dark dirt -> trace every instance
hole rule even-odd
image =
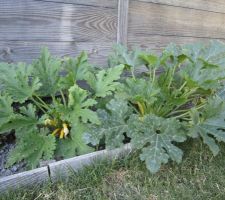
[[[25,171],[25,166],[26,166],[25,162],[22,162],[15,164],[12,166],[8,168],[5,167],[6,162],[10,151],[11,150],[15,147],[14,141],[10,138],[6,138],[8,137],[1,139],[0,150],[0,177],[11,175],[17,173],[24,171]]]

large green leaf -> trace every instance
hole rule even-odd
[[[211,89],[215,89],[219,87],[220,85],[219,81],[225,78],[225,72],[223,68],[218,66],[208,67],[201,61],[198,61],[194,63],[189,63],[186,67],[181,70],[181,74],[187,82],[189,87],[195,87],[197,86],[206,90]]]
[[[197,43],[185,45],[182,48],[182,53],[188,57],[192,62],[196,62],[199,60],[203,61],[205,64],[210,65],[224,67],[225,65],[225,47],[223,43],[219,41],[213,40],[207,44],[201,43]]]
[[[189,85],[195,85],[199,86],[205,90],[218,88],[219,84],[218,82],[223,79],[225,78],[225,49],[224,45],[220,42],[216,41],[211,41],[209,44],[205,45],[200,43],[196,44],[184,45],[182,48],[182,53],[191,61],[181,70],[181,74],[186,80]]]
[[[98,124],[100,123],[96,113],[89,108],[91,107],[97,103],[94,99],[90,98],[88,98],[88,92],[77,85],[73,85],[69,90],[68,104],[67,106],[60,104],[56,108],[57,112],[60,113],[61,119],[62,119],[71,123],[72,124],[80,121],[84,123],[90,122],[93,123]]]
[[[77,121],[77,119],[81,118],[82,122],[87,123],[89,120],[91,123],[95,123],[98,124],[99,122],[98,118],[96,113],[90,109],[89,108],[97,103],[94,99],[88,98],[88,92],[85,90],[76,85],[73,85],[69,90],[69,99],[68,104],[70,119],[69,119],[67,115],[68,121]]]
[[[75,58],[67,58],[64,64],[64,68],[67,75],[66,76],[61,78],[61,83],[59,84],[63,85],[63,88],[68,88],[72,86],[77,83],[78,80],[85,80],[87,79],[91,69],[91,65],[89,64],[87,59],[88,59],[87,53],[83,52],[77,57]]]
[[[0,95],[0,127],[4,124],[8,122],[14,114],[12,106],[13,101],[12,100],[9,96],[5,95]]]
[[[139,102],[144,102],[150,104],[154,103],[156,99],[156,95],[160,92],[160,89],[155,87],[152,83],[151,81],[143,79],[137,79],[127,78],[126,81],[122,87],[120,87],[120,92],[119,90],[118,95],[122,98],[124,98],[134,103]]]
[[[91,110],[90,107],[91,107],[97,103],[94,99],[88,98],[88,92],[85,90],[76,85],[73,85],[69,90],[69,97],[68,104],[67,106],[63,105],[60,104],[56,109],[59,114],[60,112],[60,116],[63,121],[69,122],[70,128],[71,126],[70,134],[70,138],[66,139],[63,141],[59,142],[59,147],[58,154],[68,157],[74,156],[76,154],[82,154],[91,151],[90,147],[87,146],[83,140],[83,134],[85,130],[86,124],[89,122],[95,124],[99,124],[100,122],[98,118],[97,113]],[[68,145],[68,147],[64,146]]]
[[[35,77],[32,79],[29,78],[31,74],[31,67],[26,65],[22,63],[17,64],[19,65],[14,65],[10,64],[6,65],[0,65],[0,73],[1,71],[0,80],[0,84],[2,84],[3,90],[3,91],[8,93],[13,99],[14,102],[24,103],[28,98],[32,97],[32,96],[36,90],[37,91],[41,86],[41,84],[38,77]]]
[[[42,84],[41,88],[38,90],[38,94],[44,96],[51,95],[55,95],[56,92],[60,90],[59,85],[61,67],[61,63],[60,59],[52,57],[49,52],[47,48],[43,48],[41,52],[41,54],[40,58],[33,63],[33,69],[32,73],[33,77],[38,77],[40,81]]]
[[[138,78],[140,79],[127,78],[124,84],[119,88],[117,94],[115,95],[120,98],[125,99],[132,103],[134,109],[135,108],[142,115],[149,113],[154,113],[155,111],[153,106],[155,102],[159,106],[160,104],[161,103],[157,101],[157,95],[158,97],[160,91],[159,87],[155,87],[155,86],[150,80],[146,79]]]
[[[25,132],[19,133],[21,137],[17,140],[16,147],[10,153],[9,158],[7,162],[7,166],[11,166],[15,163],[25,160],[29,168],[36,168],[39,163],[40,159],[48,160],[52,158],[54,154],[55,146],[55,137],[51,135],[47,135],[49,130],[41,129],[39,133],[38,130],[34,129],[29,129]]]
[[[192,121],[191,120],[190,136],[195,137],[199,136],[202,137],[204,143],[207,144],[214,155],[217,155],[219,151],[219,147],[216,143],[216,140],[225,142],[225,104],[222,100],[217,97],[210,100],[208,104],[207,104],[202,112],[200,112],[193,108],[190,112]]]
[[[130,111],[126,101],[118,100],[113,99],[106,105],[107,111],[103,110],[98,110],[98,115],[101,122],[101,125],[95,126],[90,126],[88,131],[86,132],[84,136],[84,140],[88,143],[95,145],[99,144],[100,140],[104,138],[105,139],[105,143],[107,148],[112,148],[119,147],[123,145],[123,140],[125,139],[124,135],[128,130],[128,126],[126,122],[127,119],[130,113]]]
[[[131,139],[131,143],[133,147],[138,149],[142,149],[142,152],[140,156],[141,160],[145,161],[148,169],[153,173],[157,172],[160,168],[161,164],[168,162],[169,158],[177,162],[181,162],[183,153],[182,150],[175,146],[173,142],[182,142],[186,139],[183,128],[181,123],[174,119],[167,119],[155,116],[156,115],[145,115],[142,119],[135,115],[134,115],[128,120],[129,128],[129,133],[128,135]]]
[[[56,154],[58,156],[62,156],[65,158],[67,158],[72,157],[76,155],[80,155],[88,153],[93,151],[94,149],[90,147],[87,145],[86,144],[83,139],[83,133],[85,132],[86,128],[82,123],[74,123],[70,131],[70,138],[62,139],[64,140],[59,140],[57,145]]]
[[[139,67],[143,62],[141,58],[140,60],[140,56],[142,53],[142,51],[136,48],[131,51],[130,51],[125,47],[119,44],[113,46],[113,51],[109,57],[108,62],[109,66],[112,67],[116,66],[117,65],[122,64],[130,68],[134,73],[135,68]]]
[[[13,129],[17,132],[24,132],[22,131],[23,129],[25,133],[28,130],[37,128],[37,126],[39,123],[39,121],[36,115],[36,109],[32,104],[28,104],[27,107],[21,107],[20,110],[20,114],[15,114],[10,117],[10,120],[3,124],[0,128],[0,133],[4,133]]]
[[[92,89],[94,90],[96,96],[99,97],[104,97],[108,95],[110,95],[116,90],[119,85],[119,82],[116,80],[120,79],[120,75],[122,74],[124,67],[124,65],[119,65],[112,68],[109,68],[105,70],[104,69],[100,71],[95,75],[94,74],[90,74],[88,79],[87,81]]]

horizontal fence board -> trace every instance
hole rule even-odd
[[[42,47],[48,47],[53,56],[76,56],[82,51],[86,51],[89,56],[89,61],[93,64],[99,65],[104,67],[107,63],[107,57],[111,49],[112,43],[95,43],[83,42],[85,43],[80,42],[76,43],[77,42],[27,42],[15,41],[17,42],[10,41],[6,42],[0,41],[0,62],[24,62],[31,63],[33,59],[39,58],[40,52]]]
[[[37,1],[44,1],[48,2],[48,1],[60,3],[69,4],[75,4],[84,5],[100,7],[115,8],[117,8],[117,0],[84,0],[86,1],[82,0],[34,0]]]
[[[136,40],[131,39],[133,38],[128,38],[131,40],[128,40],[129,46],[129,48],[135,47],[139,47],[143,49],[147,49],[151,50],[156,53],[160,53],[165,47],[171,43],[174,43],[178,45],[191,44],[196,42],[200,42],[207,43],[212,39],[208,38],[204,38],[188,37],[172,36],[154,35],[150,35],[150,36],[146,34],[140,37],[137,37]],[[219,39],[219,41],[225,42],[225,39]]]
[[[216,12],[225,13],[225,1],[223,0],[137,0],[135,1],[140,1],[145,2],[162,4],[174,6],[184,7],[192,9],[196,9],[208,11],[212,12]]]
[[[0,1],[0,40],[3,41],[10,40],[31,41],[65,41],[88,42],[103,42],[110,41],[108,42],[116,41],[117,17],[117,9],[91,6],[82,5],[70,4],[61,4],[49,1],[19,0],[9,0],[5,1]]]
[[[205,11],[184,8],[178,7],[173,7],[165,5],[148,3],[144,2],[136,1],[130,1],[129,17],[128,30],[128,44],[130,45],[135,43],[139,43],[141,45],[150,45],[152,38],[159,35],[162,36],[184,38],[181,40],[190,40],[188,38],[199,38],[199,41],[201,38],[212,39],[225,39],[225,14],[217,13],[209,13]],[[163,45],[164,41],[158,40],[159,45]],[[150,38],[146,42],[145,38]]]
[[[6,192],[12,190],[12,191],[16,189],[29,186],[33,186],[39,184],[49,181],[48,168],[46,167],[42,167],[33,170],[24,172],[17,174],[8,176],[1,178],[0,179],[0,193],[2,192]]]

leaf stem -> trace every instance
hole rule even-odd
[[[171,85],[173,80],[173,77],[175,73],[175,71],[178,65],[175,65],[172,70],[172,72],[169,82],[168,87],[169,89]]]
[[[66,107],[66,101],[65,96],[62,90],[60,90],[60,92],[63,102],[63,103]]]
[[[154,68],[153,72],[152,83],[154,83],[156,74],[156,69]]]
[[[178,118],[183,117],[189,114],[189,110],[188,108],[187,112],[184,113],[180,115],[174,116],[174,118]],[[205,103],[201,104],[195,108],[197,109],[197,110],[205,106],[207,104]]]
[[[34,103],[43,113],[47,114],[47,112],[41,107],[44,105],[40,105],[40,103],[36,101],[32,96],[31,99]]]
[[[179,110],[171,112],[165,117],[167,117],[172,115],[175,114],[182,112],[185,112],[189,110],[190,109],[185,109],[183,110]]]
[[[55,95],[51,95],[52,101],[55,102],[56,100]]]
[[[183,117],[188,115],[189,114],[189,110],[188,112],[186,112],[180,115],[175,116],[172,118],[176,118],[175,119]]]
[[[136,80],[133,70],[131,70],[132,76],[134,80]]]
[[[50,108],[38,95],[34,94],[34,98],[35,97],[41,102],[39,104],[41,105],[48,110],[50,110]]]

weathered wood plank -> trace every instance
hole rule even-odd
[[[117,0],[84,0],[86,1],[82,0],[49,0],[52,2],[71,4],[90,5],[88,6],[104,7],[113,8],[117,9]],[[48,0],[34,0],[37,1],[50,1]]]
[[[32,186],[46,182],[49,180],[49,176],[47,167],[41,167],[43,168],[38,168],[33,170],[24,172],[17,174],[8,176],[1,178],[0,179],[0,193],[6,192],[9,190],[13,190],[24,187],[31,186]]]
[[[86,166],[93,164],[94,161],[104,159],[115,159],[122,155],[127,155],[127,154],[132,151],[130,143],[124,146],[124,147],[112,150],[104,150],[91,153],[64,160],[49,164],[49,167],[51,179],[53,181],[58,180],[56,179],[67,178],[71,173],[72,172],[76,172]]]
[[[179,45],[190,44],[195,42],[199,42],[208,43],[210,40],[210,38],[204,38],[188,37],[172,36],[154,35],[149,36],[147,34],[140,37],[137,37],[136,40],[128,40],[129,48],[137,46],[137,47],[141,47],[142,49],[146,49],[151,50],[156,53],[158,53],[162,51],[165,47],[171,43],[174,43]],[[219,39],[220,41],[225,42],[225,39]],[[131,39],[133,38],[128,38]]]
[[[102,66],[106,66],[107,57],[111,49],[112,44],[108,42],[97,43],[93,42],[37,42],[31,41],[33,42],[13,41],[7,41],[9,42],[0,41],[0,62],[24,62],[31,63],[33,59],[39,58],[41,47],[47,46],[52,54],[56,56],[66,56],[64,55],[72,56],[76,56],[82,51],[86,51],[89,55],[89,59],[91,63]]]
[[[162,4],[167,5],[183,7],[194,9],[205,10],[205,11],[216,12],[225,13],[225,1],[223,0],[193,0],[189,1],[185,0],[134,0],[136,1],[140,1],[145,2]]]
[[[129,15],[128,34],[128,38],[129,44],[137,43],[147,45],[147,42],[144,40],[148,37],[150,38],[148,41],[154,36],[164,36],[183,37],[184,41],[188,38],[192,37],[201,38],[210,38],[225,39],[225,14],[217,13],[211,13],[204,11],[190,9],[178,7],[173,7],[165,5],[148,3],[144,2],[136,1],[131,1],[130,4]],[[159,40],[159,45],[161,42]]]
[[[82,5],[70,4],[61,4],[50,1],[20,0],[8,0],[6,1],[0,1],[0,40],[3,41],[9,40],[32,41],[59,41],[94,42],[103,42],[110,41],[108,42],[116,41],[117,19],[117,9],[111,8],[91,6]]]
[[[128,23],[128,16],[129,4],[129,0],[118,0],[118,17],[117,34],[117,43],[124,44],[122,45],[127,45],[127,39]]]

